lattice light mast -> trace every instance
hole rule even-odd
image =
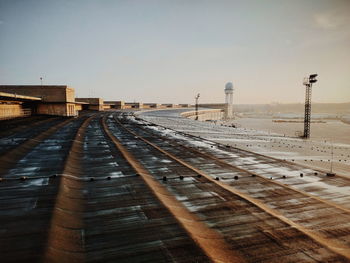
[[[305,104],[305,108],[304,127],[304,131],[303,138],[307,138],[306,139],[310,137],[310,133],[311,115],[311,102],[312,84],[316,82],[317,82],[316,77],[319,75],[315,74],[312,74],[308,77],[304,78],[304,80],[303,84],[304,84],[306,88]]]

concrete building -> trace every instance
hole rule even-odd
[[[77,103],[84,102],[84,103],[88,103],[87,110],[103,111],[104,109],[104,102],[102,98],[75,98],[75,100]],[[83,105],[83,109],[87,109],[85,107],[87,106]]]
[[[103,110],[108,110],[112,109],[112,105],[108,104],[103,104]]]
[[[4,85],[0,85],[0,92],[10,93],[16,95],[16,96],[21,95],[40,98],[40,102],[36,103],[35,112],[37,114],[53,115],[62,116],[76,116],[75,101],[75,90],[65,85]]]
[[[125,102],[123,101],[105,101],[104,104],[106,105],[110,105],[110,108],[113,109],[124,109],[125,107]]]
[[[125,104],[125,108],[130,108],[128,109],[132,108],[141,109],[143,108],[143,103],[139,102],[126,102]]]
[[[77,112],[84,110],[88,110],[89,104],[90,103],[84,102],[75,102],[75,108]]]
[[[166,104],[161,104],[161,107],[164,108],[174,108],[174,104],[168,103],[164,103]]]
[[[36,112],[37,105],[41,100],[41,98],[31,96],[19,95],[10,93],[0,92],[0,120],[13,118],[20,117],[29,116]]]
[[[144,103],[143,106],[144,110],[146,108],[159,108],[160,106],[160,104],[156,103]]]

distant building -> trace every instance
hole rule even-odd
[[[103,111],[104,109],[104,102],[102,98],[75,98],[75,100],[77,103],[81,102],[88,103],[88,105],[87,106],[83,105],[83,109],[86,109],[85,107],[87,107],[87,111],[88,110]]]
[[[143,107],[144,109],[151,108],[160,108],[160,104],[156,103],[143,103]]]
[[[164,108],[174,108],[174,104],[170,103],[164,103],[166,104],[161,104],[161,107]]]
[[[141,109],[143,108],[143,103],[139,102],[126,102],[125,104],[125,108],[130,109],[130,108]]]
[[[105,101],[104,104],[106,105],[110,105],[110,108],[113,109],[124,109],[125,107],[125,102],[123,101]]]

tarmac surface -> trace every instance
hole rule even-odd
[[[131,112],[112,112],[94,113],[71,119],[40,117],[2,122],[8,127],[0,132],[0,246],[1,262],[350,262],[350,179],[343,175],[328,176],[321,170],[314,169],[202,138],[151,123],[149,118],[142,119]]]
[[[325,124],[312,124],[312,135],[316,133],[315,137],[305,140],[299,138],[295,136],[290,136],[283,134],[286,128],[284,123],[279,123],[267,124],[273,120],[257,119],[240,119],[228,121],[206,122],[194,122],[188,119],[180,117],[180,113],[189,110],[181,109],[176,110],[148,111],[136,113],[140,116],[150,122],[207,139],[231,146],[299,164],[308,167],[325,171],[329,171],[332,169],[336,173],[350,177],[350,148],[349,139],[350,125],[343,123],[337,126],[335,121]],[[296,124],[287,124],[292,126],[288,132],[293,135],[296,128]],[[277,130],[281,133],[274,133],[265,129]],[[323,140],[320,134],[324,134]],[[245,124],[249,127],[241,126]]]

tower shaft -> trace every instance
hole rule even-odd
[[[228,82],[225,86],[225,90],[224,88],[225,94],[225,104],[224,115],[224,119],[229,120],[229,119],[233,119],[233,93],[234,89],[233,88],[233,84],[230,82]]]
[[[309,138],[310,136],[311,115],[311,102],[312,84],[310,83],[305,85],[306,87],[305,103],[305,107],[304,126],[304,138]]]

